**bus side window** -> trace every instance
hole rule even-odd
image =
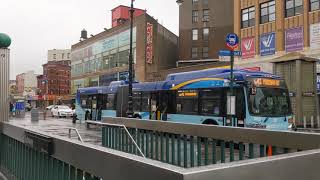
[[[239,119],[243,120],[245,117],[245,107],[244,90],[241,88],[237,88],[235,92],[236,92],[236,117]]]
[[[144,112],[149,112],[150,102],[150,94],[147,92],[142,92],[141,99],[141,111]]]
[[[141,110],[141,92],[134,92],[133,95],[133,111],[135,111],[140,112]]]

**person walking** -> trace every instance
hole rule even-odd
[[[13,104],[14,103],[10,102],[9,107],[9,113],[11,118],[13,115],[13,107],[14,109]]]

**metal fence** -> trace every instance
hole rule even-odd
[[[151,121],[117,118],[107,118],[101,123],[89,122],[92,124],[98,124],[102,126],[102,146],[132,154],[144,156],[151,159],[178,166],[185,168],[190,168],[212,164],[223,163],[283,154],[305,150],[320,148],[320,136],[316,134],[308,134],[310,142],[305,141],[306,134],[302,133],[288,132],[281,132],[264,130],[229,127],[224,127],[201,125],[174,123],[159,121]]]
[[[243,179],[257,179],[261,180],[278,179],[288,179],[292,180],[299,179],[318,180],[320,175],[318,168],[320,165],[320,134],[283,132],[247,129],[210,126],[202,126],[186,124],[169,123],[158,121],[148,121],[120,119],[116,119],[109,119],[114,124],[124,124],[130,129],[140,129],[143,131],[164,132],[163,138],[164,150],[163,158],[164,162],[157,161],[128,153],[99,146],[80,142],[76,140],[71,140],[66,137],[57,136],[41,132],[35,132],[33,128],[13,123],[0,123],[0,162],[1,169],[6,169],[18,179],[38,180],[43,179],[99,179],[105,179],[128,180],[132,179],[175,180],[203,180],[222,179],[226,180]],[[254,148],[252,152],[255,159],[249,159],[235,162],[223,163],[217,158],[217,164],[208,165],[199,167],[191,167],[191,161],[188,161],[188,168],[184,168],[166,163],[166,143],[167,133],[170,147],[170,134],[179,135],[186,135],[190,138],[192,135],[196,140],[197,137],[213,139],[217,140],[217,155],[221,145],[219,145],[218,140],[224,140],[226,149],[230,147],[227,142],[233,141],[235,144],[241,142],[246,142],[254,144],[268,144],[278,147],[284,147],[288,148],[289,152],[293,149],[298,149],[303,151],[290,153],[269,157],[256,158],[260,156],[259,151]],[[52,139],[53,151],[48,153],[42,149],[30,147],[30,141],[26,137],[29,133],[33,133]],[[133,145],[131,146],[123,146],[124,149],[129,151],[137,147]],[[206,142],[204,138],[203,141],[198,141],[203,144],[201,153],[205,152],[205,146]],[[151,144],[145,144],[143,149],[147,157],[146,145],[151,150]],[[198,158],[197,153],[194,157],[196,166]],[[178,162],[177,151],[174,158],[176,163]],[[142,133],[141,137],[146,138],[147,134]],[[190,146],[191,139],[187,139],[188,146]],[[168,162],[172,161],[172,156],[169,155]],[[205,159],[201,159],[201,163],[205,164]],[[197,149],[197,141],[195,141],[195,149]],[[109,132],[105,128],[104,133]],[[235,146],[234,151],[237,151],[237,147]],[[148,138],[152,139],[149,133]],[[181,159],[183,159],[182,152],[181,153]],[[226,162],[230,160],[228,156]],[[121,138],[126,136],[119,135]],[[158,157],[161,159],[160,152]],[[225,154],[229,154],[226,150]],[[154,152],[153,156],[157,156]]]
[[[38,151],[14,139],[0,133],[0,145],[1,149],[0,154],[0,167],[5,170],[9,173],[14,175],[17,179],[40,180],[54,180],[58,179],[73,180],[97,180],[101,178],[93,176],[89,173],[75,167],[70,164],[64,162],[51,156],[44,152]]]

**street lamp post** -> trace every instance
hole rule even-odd
[[[134,12],[133,1],[135,0],[131,0],[130,17],[130,44],[129,61],[129,82],[128,99],[128,104],[127,117],[132,118],[133,116],[133,100],[132,96],[133,96],[132,90],[133,78],[133,52],[132,48],[133,44],[133,16]]]

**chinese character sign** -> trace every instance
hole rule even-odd
[[[152,64],[153,60],[153,24],[149,23],[147,23],[147,35],[146,50],[146,62],[150,64]]]
[[[316,23],[318,24],[314,24],[310,25],[310,48],[313,49],[319,49],[320,47],[320,23]]]
[[[292,52],[299,51],[303,50],[303,45],[304,47],[303,40],[303,28],[301,27],[298,28],[288,29],[285,34],[285,48],[286,52]]]
[[[255,37],[250,37],[248,38],[243,38],[241,42],[241,48],[242,54],[242,58],[251,58],[255,56]]]

